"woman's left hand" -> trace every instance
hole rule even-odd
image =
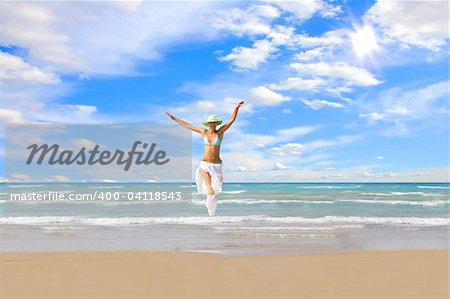
[[[242,100],[240,101],[239,101],[236,107],[236,108],[240,108],[244,103],[244,101]]]

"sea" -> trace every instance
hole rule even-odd
[[[110,183],[0,183],[0,252],[23,251],[112,251],[124,250],[209,252],[225,255],[258,255],[386,250],[449,249],[450,215],[450,183],[224,183],[215,217],[209,217],[205,209],[205,196],[197,193],[195,184],[187,183]],[[181,198],[155,196],[158,189],[170,193],[170,189],[181,190]],[[36,199],[37,194],[57,194],[65,199]],[[94,194],[98,197],[86,199],[80,195]],[[69,194],[78,195],[78,199],[68,200]],[[20,194],[22,199],[12,198],[12,194]]]

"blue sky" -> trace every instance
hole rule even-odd
[[[235,123],[225,136],[221,151],[226,181],[448,181],[449,65],[448,1],[310,1],[142,2],[24,2],[0,3],[0,117],[2,124],[19,123],[172,123],[164,114],[165,110],[198,126],[211,113],[227,120],[239,98],[246,101]],[[193,169],[197,166],[203,150],[200,135],[193,135]]]

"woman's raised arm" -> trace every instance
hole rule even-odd
[[[223,133],[224,132],[232,125],[236,118],[240,107],[244,104],[244,101],[241,100],[237,105],[234,110],[231,117],[227,122],[226,124],[222,126],[219,130],[219,133]]]
[[[202,128],[194,126],[187,122],[178,118],[177,118],[171,114],[167,112],[164,113],[170,118],[184,127],[191,130],[199,133],[203,135],[204,134],[206,130]]]

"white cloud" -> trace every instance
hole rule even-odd
[[[41,122],[58,123],[75,123],[73,124],[82,123],[95,123],[110,122],[110,119],[106,118],[102,118],[102,116],[97,114],[97,107],[90,105],[54,105],[45,107],[43,110],[34,111],[30,111],[28,114],[29,119]]]
[[[282,109],[281,113],[285,114],[289,114],[293,112],[292,111],[291,109]]]
[[[152,107],[151,112],[153,115],[153,120],[158,123],[172,123],[172,121],[165,116],[164,112],[170,112],[175,116],[184,120],[196,126],[203,126],[202,121],[205,120],[208,115],[215,114],[225,122],[229,119],[236,105],[240,99],[236,98],[227,97],[223,98],[219,98],[212,100],[199,100],[188,103],[179,103],[181,104],[167,107],[158,106]],[[242,126],[245,122],[242,115],[253,113],[253,105],[247,101],[240,109],[237,120],[233,125],[233,129]]]
[[[392,172],[377,173],[363,172],[364,173],[360,173],[359,176],[364,177],[382,178],[387,177],[395,177],[399,175],[398,173]]]
[[[275,137],[276,142],[282,142],[291,140],[298,137],[310,134],[318,129],[318,126],[296,126],[298,127],[294,127],[283,129],[276,131],[275,135],[276,139]]]
[[[398,106],[396,106],[392,108],[389,108],[385,111],[389,114],[405,115],[409,114],[409,110],[406,108],[402,106],[396,105]]]
[[[117,5],[115,1],[107,2],[63,2],[56,5],[52,2],[0,2],[0,39],[3,45],[11,45],[29,50],[27,60],[32,65],[39,67],[43,65],[47,66],[54,72],[75,73],[89,75],[118,75],[135,73],[135,64],[144,60],[157,60],[161,58],[161,50],[176,43],[185,41],[210,40],[218,37],[219,31],[211,26],[216,8],[224,6],[224,3],[212,2],[172,2],[168,5],[162,2],[146,2],[128,5]]]
[[[296,155],[302,155],[305,148],[305,146],[301,144],[297,143],[288,143],[286,144],[282,144],[282,145],[270,148],[269,151],[271,154],[279,156]]]
[[[5,53],[0,53],[0,86],[2,90],[0,97],[2,104],[0,117],[9,123],[38,122],[89,123],[110,122],[113,118],[125,120],[128,116],[104,116],[93,105],[63,105],[56,103],[59,97],[69,94],[73,86],[60,82],[59,75],[76,74],[81,78],[91,78],[97,75],[125,75],[136,74],[135,65],[144,61],[159,60],[164,49],[177,43],[209,40],[219,38],[219,31],[211,26],[216,9],[229,5],[225,3],[209,2],[169,3],[132,1],[127,3],[105,2],[86,2],[78,3],[64,2],[56,4],[52,2],[0,2],[0,45],[21,49],[21,57]]]
[[[448,182],[448,167],[442,167],[419,169],[413,169],[403,172],[376,172],[365,166],[358,167],[342,168],[338,170],[334,169],[336,172],[330,173],[330,170],[314,170],[303,167],[301,169],[292,167],[288,169],[278,169],[270,168],[262,170],[250,172],[234,172],[224,171],[225,180],[242,182],[247,181],[269,181],[290,182],[294,181],[311,182],[326,182],[331,180],[345,182],[400,182]]]
[[[264,106],[271,106],[276,105],[283,102],[290,101],[290,97],[279,94],[264,86],[259,86],[251,89],[249,97],[250,102],[255,105]]]
[[[12,174],[9,176],[11,180],[16,181],[27,181],[29,178],[29,176],[25,174]]]
[[[278,18],[280,13],[270,13],[268,18],[261,19],[259,12],[255,12],[254,8],[259,6],[253,5],[244,10],[236,8],[229,9],[222,12],[225,16],[220,17],[215,21],[214,26],[225,30],[237,36],[250,35],[262,35],[266,38],[257,41],[250,47],[239,46],[234,48],[231,53],[219,58],[222,61],[231,61],[234,70],[239,71],[249,69],[254,70],[269,59],[274,57],[280,46],[284,46],[291,50],[301,47],[316,47],[318,46],[329,47],[342,44],[344,30],[329,31],[321,36],[315,37],[311,37],[305,34],[295,34],[296,28],[292,26],[285,26],[277,24],[272,24],[274,18]],[[312,11],[316,11],[328,6],[319,1],[314,5],[318,6]],[[306,4],[308,8],[313,2],[308,3],[298,2],[292,7],[297,7]],[[271,10],[276,10],[274,6],[266,5]],[[285,5],[278,2],[274,4]],[[285,6],[291,6],[289,3]]]
[[[331,174],[327,174],[323,176],[322,177],[322,178],[327,180],[334,179],[345,179],[347,178],[344,174],[340,173],[333,173]]]
[[[267,37],[274,45],[279,46],[283,45],[292,46],[294,43],[295,29],[294,27],[290,27],[279,25],[275,25],[267,35]]]
[[[245,172],[246,172],[250,170],[246,167],[242,166],[239,166],[235,168],[231,168],[228,170],[232,171]]]
[[[227,161],[226,166],[224,163],[225,171],[240,172],[258,172],[264,169],[273,169],[274,162],[264,157],[261,152],[257,151],[249,151],[237,152],[239,151],[231,153],[227,152],[220,154],[224,161]],[[251,155],[252,159],[248,159],[249,155]]]
[[[370,86],[377,85],[381,83],[374,75],[365,69],[359,67],[353,66],[345,62],[340,62],[332,64],[322,62],[316,63],[309,63],[305,64],[299,63],[294,63],[290,64],[290,67],[296,70],[298,73],[309,76],[317,76],[344,79],[350,84],[362,86]]]
[[[345,108],[345,106],[343,104],[324,100],[317,99],[311,100],[302,99],[302,101],[305,105],[314,110],[317,110],[328,107],[337,108]]]
[[[341,13],[342,11],[340,7],[325,2],[321,0],[308,0],[306,1],[269,1],[276,5],[285,11],[293,14],[297,20],[302,21],[311,18],[314,14],[318,13],[324,17],[333,17]]]
[[[282,170],[291,168],[287,166],[286,166],[279,162],[276,162],[274,165],[274,169]]]
[[[337,16],[343,12],[343,11],[341,6],[333,5],[328,3],[322,2],[322,7],[320,11],[321,16],[325,17],[326,18],[332,18]]]
[[[364,101],[359,101],[358,104],[363,112],[359,114],[359,117],[368,119],[371,125],[376,121],[383,121],[395,124],[395,128],[398,133],[410,133],[407,123],[415,122],[420,126],[424,126],[427,124],[443,125],[442,121],[448,118],[448,99],[450,94],[448,81],[440,81],[442,82],[433,83],[426,86],[410,89],[403,89],[399,87],[393,88],[383,91],[378,94],[373,96],[376,100]]]
[[[441,50],[450,37],[448,27],[448,23],[450,8],[447,1],[395,1],[379,0],[369,9],[364,17],[365,22],[370,23],[377,27],[388,41],[394,41],[398,42],[404,46],[415,46],[437,51]]]
[[[272,84],[271,83],[270,88],[274,90],[314,90],[323,85],[325,85],[325,81],[321,79],[304,79],[297,77],[291,77],[284,80],[277,84]]]
[[[302,136],[309,134],[315,131],[318,127],[293,127],[272,132],[272,135],[254,134],[250,134],[238,131],[228,132],[227,141],[227,145],[223,148],[224,152],[221,155],[229,168],[233,171],[232,180],[248,180],[252,178],[260,177],[263,180],[276,180],[278,179],[287,180],[291,174],[267,173],[267,171],[283,170],[284,171],[293,170],[303,165],[314,163],[318,164],[330,158],[330,153],[338,147],[361,139],[361,136],[340,136],[331,140],[318,140],[304,144],[298,143],[297,139]],[[296,177],[300,173],[309,173],[309,170],[302,166],[300,171],[295,171]],[[243,172],[249,172],[253,173],[246,178],[237,173]],[[291,180],[295,180],[295,176],[291,176]],[[323,173],[315,177],[320,178]],[[279,167],[273,167],[279,163]],[[251,155],[252,159],[248,159]],[[287,167],[286,169],[281,166]]]
[[[65,13],[59,14],[52,10],[50,6],[42,3],[22,2],[2,2],[0,5],[0,18],[1,22],[0,31],[0,39],[3,45],[11,45],[29,49],[29,60],[34,64],[56,65],[60,66],[64,65],[66,69],[79,68],[82,62],[70,47],[71,38],[65,33],[60,33],[58,29],[62,28],[58,22],[67,19]],[[70,5],[66,5],[66,9],[70,10]]]
[[[47,84],[57,83],[61,81],[54,74],[50,72],[46,72],[42,70],[32,66],[24,61],[21,57],[18,57],[4,52],[0,52],[0,80],[7,83],[12,81],[14,82],[18,81],[23,82],[34,84],[40,84],[38,83]]]
[[[247,69],[256,69],[267,60],[276,56],[275,54],[281,46],[285,46],[289,50],[294,50],[297,48],[319,47],[309,51],[316,51],[315,55],[319,55],[318,51],[321,51],[320,55],[323,56],[325,52],[324,48],[330,48],[342,44],[344,32],[343,30],[326,32],[323,36],[312,37],[302,34],[295,34],[295,28],[279,25],[274,25],[266,35],[266,38],[257,41],[250,47],[239,46],[232,49],[231,53],[218,59],[222,61],[231,61],[234,68],[233,69],[237,71],[241,71]],[[311,52],[305,55],[311,55],[314,53]],[[295,56],[301,59],[303,56]]]
[[[88,149],[91,149],[95,147],[96,143],[84,138],[77,138],[72,140],[72,144],[76,146],[76,147],[80,147],[80,148],[84,147]]]
[[[331,86],[329,87],[324,89],[324,91],[325,91],[331,95],[336,97],[343,101],[348,103],[352,103],[353,101],[352,99],[347,97],[342,94],[344,93],[348,93],[353,91],[353,89],[347,86]]]
[[[51,175],[51,179],[58,182],[65,182],[69,181],[69,178],[67,176],[61,175],[53,175],[52,177]]]
[[[114,3],[113,4],[118,6],[126,10],[135,11],[137,11],[143,2],[145,0],[129,0],[125,1],[114,1]]]
[[[322,36],[310,36],[306,34],[300,34],[293,36],[293,42],[300,47],[305,48],[309,48],[322,47],[322,50],[324,50],[328,47],[333,47],[341,45],[345,42],[345,37],[348,31],[341,29],[337,30],[325,32]]]
[[[339,136],[334,139],[322,140],[324,139],[315,140],[304,144],[305,148],[305,152],[310,152],[315,150],[331,148],[332,147],[334,148],[343,145],[355,142],[360,140],[363,139],[363,135],[342,135],[344,136]]]
[[[14,110],[10,109],[0,109],[0,121],[4,124],[18,124],[25,123],[28,121],[24,119],[22,113],[19,111]]]
[[[223,148],[226,151],[230,151],[234,153],[238,152],[251,151],[251,153],[257,152],[255,153],[262,154],[261,150],[269,146],[289,142],[294,141],[300,137],[313,133],[320,127],[316,126],[298,126],[274,131],[270,134],[252,134],[244,132],[240,128],[236,128],[232,131],[227,132],[227,146]]]
[[[358,116],[361,118],[366,118],[372,121],[376,121],[381,120],[385,118],[385,115],[381,114],[377,112],[372,112],[367,114],[361,113]]]
[[[266,40],[259,40],[254,43],[252,48],[245,47],[241,46],[234,48],[231,53],[225,56],[220,58],[221,61],[231,61],[231,63],[234,67],[234,70],[240,71],[242,70],[249,69],[253,70],[258,68],[261,64],[267,61],[267,59],[278,49],[270,41]]]
[[[429,176],[432,174],[428,172],[424,172],[414,171],[416,172],[407,173],[408,176],[415,177],[420,177]]]
[[[91,105],[61,104],[56,103],[58,98],[62,95],[70,92],[65,84],[38,84],[20,81],[8,83],[0,80],[0,100],[2,108],[0,108],[0,119],[6,123],[30,123],[34,122],[43,123],[109,123],[113,121],[113,116],[107,116],[98,112],[96,107]],[[124,114],[119,117],[125,117]]]
[[[384,160],[384,157],[382,156],[378,156],[376,157],[375,158],[375,159],[380,160]]]
[[[278,9],[271,5],[264,4],[262,5],[252,5],[244,9],[236,8],[229,8],[217,12],[212,23],[213,27],[226,31],[238,36],[251,35],[249,36],[267,34],[271,31],[271,24],[272,20],[278,17],[280,13]]]
[[[192,111],[194,111],[204,113],[208,113],[214,111],[219,112],[223,112],[226,110],[221,108],[228,105],[222,105],[217,101],[202,100],[198,100],[194,102],[193,102],[189,105],[182,106],[178,107],[174,107],[170,110],[176,113],[188,113]],[[225,102],[230,102],[230,98],[227,98]]]
[[[302,61],[310,61],[318,59],[324,56],[324,48],[320,47],[319,47],[312,49],[308,50],[298,53],[294,56],[294,59]]]

